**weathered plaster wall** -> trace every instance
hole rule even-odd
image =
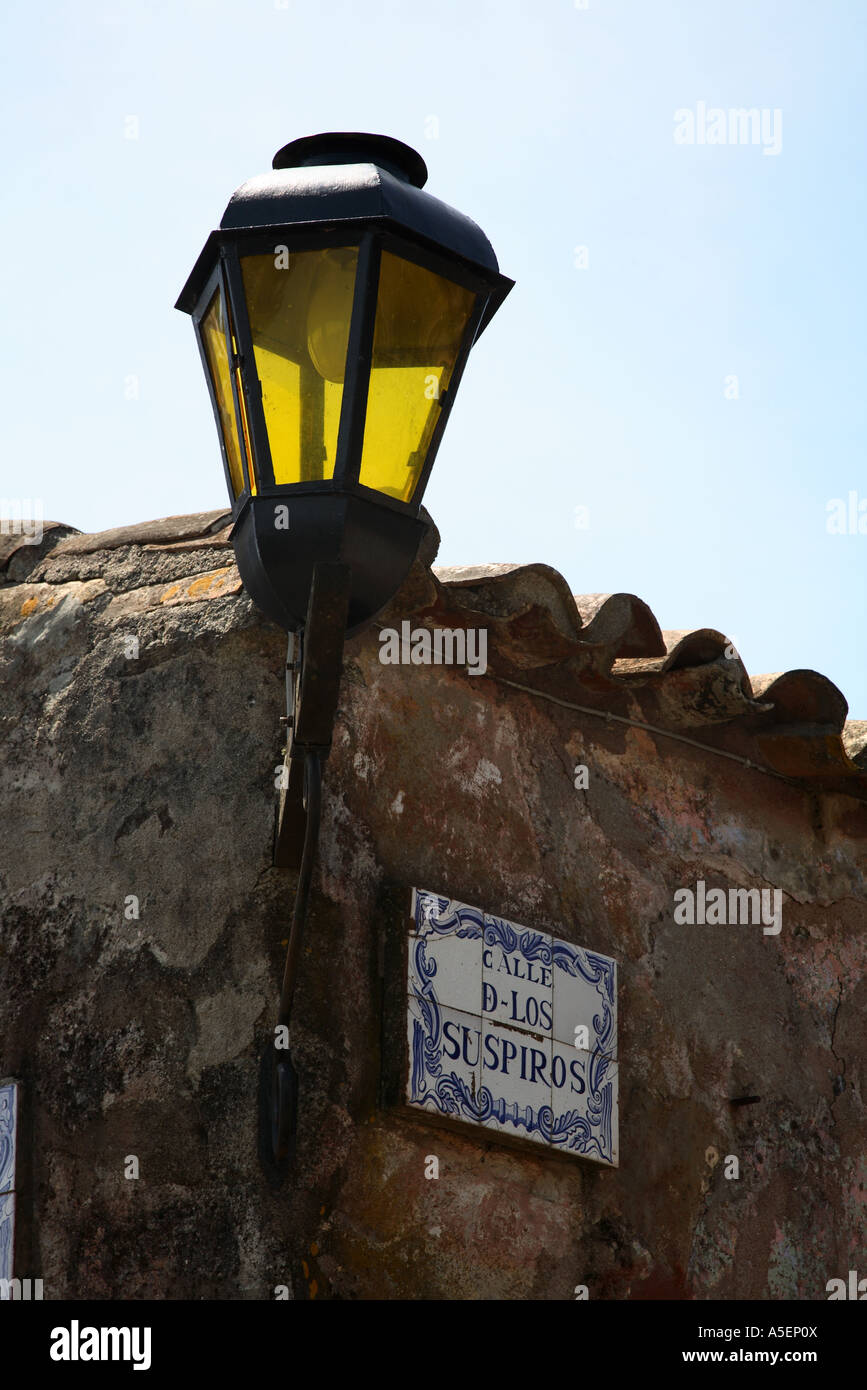
[[[380,664],[376,629],[349,641],[333,752],[326,769],[322,839],[291,1038],[302,1087],[297,1164],[280,1183],[257,1157],[260,1062],[272,1031],[295,878],[271,865],[285,641],[243,595],[219,513],[93,537],[49,530],[41,547],[7,548],[0,611],[2,861],[0,865],[0,1073],[22,1079],[24,1186],[17,1272],[44,1278],[46,1298],[263,1298],[285,1283],[296,1297],[569,1299],[580,1282],[596,1297],[824,1298],[827,1280],[867,1266],[864,1050],[867,795],[863,727],[847,725],[839,691],[809,673],[752,683],[711,632],[663,641],[650,612],[629,596],[574,601],[552,570],[415,572],[383,623],[407,617],[489,624],[489,673]],[[412,885],[434,890],[616,957],[620,992],[620,1169],[514,1150],[384,1112],[380,1104],[384,936],[408,911]],[[784,928],[776,937],[755,926],[675,926],[672,893],[703,878],[711,885],[782,888]],[[740,1157],[740,1180],[723,1178],[724,1155]],[[425,1180],[426,1155],[439,1156],[440,1179]],[[574,788],[577,763],[589,766],[589,789]],[[140,1158],[139,1180],[123,1177],[128,1154]],[[129,894],[140,898],[138,921],[123,914]]]

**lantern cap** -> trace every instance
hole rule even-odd
[[[428,176],[427,166],[420,154],[402,141],[388,136],[359,132],[331,132],[295,139],[284,146],[273,156],[272,165],[273,170],[369,163],[384,169],[395,177],[418,188],[424,187]]]
[[[401,141],[388,136],[358,132],[329,132],[293,140],[275,153],[272,171],[249,179],[230,197],[217,230],[208,238],[175,305],[186,313],[192,313],[224,246],[235,243],[241,246],[265,233],[279,242],[295,229],[309,236],[322,227],[347,229],[347,244],[356,244],[366,224],[384,226],[468,263],[470,269],[480,273],[496,286],[478,330],[482,332],[514,282],[501,275],[491,243],[477,223],[423,189],[428,173],[423,157]]]

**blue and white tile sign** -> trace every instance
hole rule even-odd
[[[430,892],[414,889],[408,956],[408,1070],[406,1096],[408,1105],[577,1156],[618,1166],[618,1071],[616,993],[616,964],[612,959]]]
[[[15,1181],[17,1106],[17,1085],[5,1082],[0,1085],[0,1279],[7,1280],[12,1279],[13,1267],[15,1204]],[[5,1296],[0,1291],[0,1299]]]

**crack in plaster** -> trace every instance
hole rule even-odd
[[[839,1011],[842,1003],[843,985],[842,979],[838,984],[838,997],[834,1012],[831,1033],[830,1049],[835,1060],[842,1068],[835,1080],[834,1088],[836,1092],[830,1104],[830,1110],[832,1121],[836,1125],[836,1117],[834,1113],[834,1108],[838,1099],[845,1089],[845,1082],[846,1062],[844,1058],[839,1057],[835,1049],[835,1043]],[[836,1090],[836,1080],[840,1081],[840,1089]]]

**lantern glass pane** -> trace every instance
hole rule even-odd
[[[439,415],[441,395],[448,387],[475,299],[473,292],[424,268],[384,250],[381,264],[364,441],[359,482],[404,502],[410,501],[418,483]]]
[[[224,311],[222,292],[218,287],[200,324],[201,336],[218,410],[222,435],[227,456],[233,493],[236,498],[244,489],[244,478],[241,454],[236,425],[226,339]]]
[[[257,374],[262,387],[262,403],[276,483],[281,484],[332,478],[334,473],[347,350],[357,267],[357,248],[332,248],[291,253],[278,247],[274,254],[242,256],[241,267]]]

